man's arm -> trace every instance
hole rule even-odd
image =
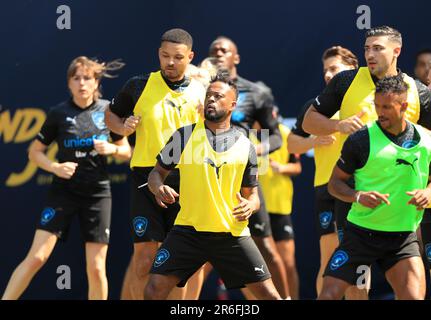
[[[371,208],[375,208],[383,202],[390,206],[388,198],[390,194],[382,194],[376,191],[358,191],[351,188],[347,183],[351,175],[347,173],[342,170],[337,166],[335,166],[328,185],[328,190],[331,195],[345,202],[352,203],[357,202],[366,207]]]
[[[239,203],[233,210],[233,214],[238,221],[244,221],[249,219],[253,213],[260,209],[260,202],[258,194],[257,187],[241,187],[241,194],[239,191],[236,195]]]
[[[145,88],[149,75],[141,76],[130,78],[112,100],[105,112],[105,121],[109,129],[115,133],[124,136],[128,136],[135,132],[136,128],[139,124],[140,118],[133,115],[134,109],[138,99]]]
[[[300,156],[297,154],[290,154],[288,163],[280,163],[270,159],[270,165],[275,173],[284,175],[289,176],[295,176],[299,175],[302,171],[302,166],[300,160]]]
[[[110,105],[105,111],[105,122],[108,128],[115,133],[124,136],[128,136],[134,133],[140,121],[140,117],[132,115],[125,119],[121,118],[110,110]]]
[[[175,198],[179,197],[178,193],[172,188],[163,184],[166,178],[171,170],[166,169],[161,166],[159,161],[151,172],[150,172],[148,180],[148,186],[149,190],[153,193],[159,206],[164,207],[162,208],[167,208],[166,204],[173,204],[176,200]]]
[[[310,99],[312,100],[307,101],[304,105],[300,110],[297,117],[296,122],[288,136],[288,149],[289,153],[294,154],[301,154],[305,153],[309,150],[317,146],[324,145],[328,145],[332,144],[336,139],[332,136],[319,136],[321,137],[312,136],[303,130],[302,124],[305,114],[312,103],[313,103],[314,99]]]
[[[288,135],[288,149],[289,153],[301,154],[305,153],[309,150],[318,146],[322,146],[329,145],[333,144],[335,141],[335,137],[331,135],[325,136],[317,136],[303,137],[292,132]]]
[[[407,195],[412,196],[411,200],[407,203],[417,207],[417,210],[422,210],[428,207],[431,203],[431,176],[429,176],[428,180],[429,184],[428,185],[425,189],[421,190],[415,190],[407,192]]]
[[[331,119],[322,114],[318,112],[314,105],[311,105],[307,111],[304,118],[303,125],[302,125],[304,130],[309,133],[318,136],[322,136],[331,135],[332,133],[339,132],[346,134],[351,134],[355,132],[364,126],[364,124],[360,118],[364,115],[365,111],[361,111],[357,114],[348,118],[343,120],[339,120]]]

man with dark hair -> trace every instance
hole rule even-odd
[[[241,132],[231,126],[230,119],[236,104],[237,96],[236,87],[229,77],[218,76],[211,82],[207,91],[204,108],[205,121],[184,127],[177,130],[157,157],[157,163],[149,176],[149,188],[154,194],[158,204],[164,207],[175,202],[178,196],[181,207],[174,226],[161,246],[154,261],[150,278],[145,290],[145,299],[166,299],[171,290],[176,286],[184,286],[191,275],[208,261],[220,274],[227,288],[247,287],[259,299],[281,299],[270,278],[270,274],[263,258],[251,237],[247,226],[249,217],[259,208],[259,197],[257,191],[257,161],[254,146]],[[181,180],[180,194],[164,182],[169,173],[175,166],[179,168]]]
[[[186,31],[182,29],[176,28],[167,31],[163,34],[161,38],[161,42],[168,42],[187,45],[186,46],[190,49],[192,49],[193,45],[193,40],[190,34]]]
[[[324,90],[315,100],[305,115],[302,127],[307,132],[316,136],[329,135],[339,132],[340,142],[337,154],[339,154],[343,144],[348,136],[361,128],[368,123],[377,119],[374,104],[375,84],[380,78],[402,76],[404,80],[409,86],[407,97],[408,101],[408,107],[405,115],[407,120],[431,129],[431,91],[419,81],[413,79],[397,68],[397,60],[401,53],[402,41],[401,34],[396,30],[386,26],[371,29],[366,32],[365,49],[365,57],[368,67],[362,67],[357,70],[344,71],[336,75]],[[338,228],[342,228],[351,205],[352,204],[337,200],[335,206]],[[339,111],[339,120],[330,118]]]
[[[189,33],[181,29],[172,29],[163,34],[159,51],[160,71],[134,77],[128,80],[112,102],[106,113],[106,123],[112,131],[127,136],[136,132],[136,142],[130,166],[132,170],[131,211],[131,221],[134,244],[134,252],[125,277],[122,294],[122,298],[142,299],[145,285],[150,267],[159,246],[172,226],[179,209],[178,203],[173,203],[165,208],[160,208],[147,186],[148,175],[156,163],[156,157],[174,131],[180,127],[196,122],[199,118],[197,108],[203,103],[205,91],[202,85],[197,81],[185,76],[186,68],[193,58],[194,54],[192,50],[192,38]],[[168,179],[171,186],[178,189],[179,185],[178,172],[174,170]],[[179,299],[183,297],[183,293],[177,292],[175,298]]]
[[[269,90],[261,86],[251,82],[239,76],[237,72],[237,66],[240,62],[240,56],[236,44],[229,38],[222,36],[214,40],[211,44],[209,50],[209,56],[215,58],[218,68],[227,70],[233,80],[237,85],[239,93],[237,105],[231,116],[232,124],[240,130],[248,137],[249,131],[255,122],[259,123],[260,128],[267,131],[269,137],[256,146],[256,150],[258,155],[272,152],[280,148],[282,142],[277,120],[272,117],[273,103],[273,98]],[[288,298],[289,294],[285,270],[282,259],[277,251],[271,230],[270,219],[265,207],[261,188],[258,188],[261,204],[260,210],[251,217],[249,226],[251,234],[269,267],[276,287],[283,298]],[[263,150],[268,147],[269,143],[269,150]]]
[[[431,79],[429,79],[428,74],[430,73],[431,69],[431,48],[427,48],[420,51],[416,54],[415,67],[414,71],[415,75],[415,77],[419,80],[424,84],[428,86],[431,84]]]
[[[335,207],[336,199],[328,193],[327,186],[332,170],[339,156],[339,148],[340,138],[338,133],[326,136],[311,136],[302,129],[302,124],[304,116],[314,99],[310,99],[300,111],[295,125],[288,137],[288,147],[290,153],[304,153],[314,147],[315,173],[314,183],[315,191],[315,211],[316,215],[315,224],[319,235],[320,255],[320,266],[316,281],[317,296],[321,291],[323,279],[323,274],[329,259],[342,238],[342,231],[341,227],[344,223],[337,223],[341,225],[337,230],[336,222]],[[349,50],[340,46],[334,46],[327,49],[322,56],[324,82],[328,85],[332,78],[342,71],[351,70],[356,70],[358,67],[358,58]],[[353,300],[358,300],[367,299],[368,295],[366,290],[359,290],[355,287],[351,287],[346,292],[346,299]],[[337,112],[331,119],[338,119],[339,116]]]
[[[417,239],[416,232],[423,215],[423,211],[431,202],[430,166],[431,162],[431,139],[426,130],[406,120],[406,114],[408,110],[408,85],[404,80],[403,74],[397,76],[384,78],[376,82],[374,102],[378,120],[372,122],[349,136],[343,147],[340,159],[333,171],[328,188],[330,193],[341,200],[353,204],[348,214],[343,240],[333,255],[325,271],[323,287],[318,299],[341,299],[346,289],[351,285],[361,285],[361,276],[363,269],[376,262],[383,270],[398,299],[425,299],[425,275]],[[353,176],[355,188],[350,187],[348,182]]]

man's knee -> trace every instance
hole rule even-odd
[[[133,255],[133,272],[136,277],[140,280],[144,280],[149,273],[153,263],[157,250],[157,246],[151,243],[146,243],[144,244],[140,244],[139,246],[135,246],[135,249]]]
[[[343,297],[346,290],[350,285],[346,282],[330,277],[324,277],[323,287],[317,299],[320,300],[339,300]]]
[[[159,299],[157,295],[160,291],[158,287],[159,287],[155,280],[150,279],[148,283],[145,288],[144,293],[144,299],[147,300],[157,300]]]

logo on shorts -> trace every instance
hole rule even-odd
[[[339,250],[335,252],[331,260],[330,265],[330,269],[333,271],[337,269],[346,263],[349,259],[349,257],[346,252],[342,250]]]
[[[49,207],[46,207],[42,212],[41,219],[41,223],[42,225],[46,225],[49,221],[51,221],[53,217],[54,217],[56,212],[53,208]]]
[[[327,229],[329,227],[332,217],[332,212],[330,211],[324,211],[319,214],[319,218],[321,226],[323,229]]]
[[[104,120],[105,116],[104,117],[104,112],[98,111],[97,112],[93,112],[91,115],[92,120],[94,124],[95,124],[98,129],[102,130],[106,128],[106,125]]]
[[[431,264],[431,243],[429,243],[425,245],[425,251],[427,259]]]
[[[264,269],[264,265],[260,266],[262,267],[254,267],[254,271],[259,272],[263,274],[265,273]]]
[[[168,260],[170,256],[170,255],[169,251],[165,249],[160,249],[162,250],[159,250],[155,258],[154,265],[154,267],[158,267]]]
[[[138,237],[142,237],[145,233],[148,225],[148,219],[144,217],[140,216],[133,218],[133,224],[134,230],[135,232]]]

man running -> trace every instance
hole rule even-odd
[[[408,108],[406,112],[406,119],[414,123],[418,123],[431,129],[431,91],[420,82],[413,79],[397,69],[397,60],[401,52],[402,42],[402,37],[399,31],[387,26],[383,26],[370,29],[366,32],[365,51],[365,58],[367,62],[367,67],[362,67],[357,70],[353,70],[341,72],[335,76],[324,90],[315,100],[305,115],[302,127],[307,132],[316,136],[329,135],[339,132],[340,136],[339,151],[348,135],[360,129],[367,123],[376,119],[376,113],[374,109],[374,101],[375,83],[380,79],[391,76],[402,75],[409,86],[408,93]],[[336,200],[336,206],[337,228],[343,228],[351,204]],[[339,111],[339,120],[330,118]]]
[[[215,58],[218,67],[227,70],[238,88],[238,99],[236,107],[231,117],[232,124],[240,130],[248,137],[249,131],[255,122],[259,123],[260,128],[267,130],[269,137],[263,141],[263,143],[256,146],[257,155],[273,152],[281,147],[281,136],[278,127],[277,120],[273,118],[272,114],[273,106],[273,98],[269,91],[256,84],[249,81],[239,76],[237,72],[237,66],[240,62],[240,58],[236,44],[230,39],[226,37],[219,37],[210,44],[209,52],[209,56]],[[290,296],[283,262],[278,252],[272,235],[269,216],[266,210],[262,193],[261,188],[258,188],[261,203],[260,210],[251,217],[249,225],[251,234],[266,261],[273,277],[275,286],[283,298],[287,298]],[[266,145],[269,144],[269,150],[264,150]],[[251,299],[253,297],[249,296],[247,298]]]
[[[136,143],[131,162],[132,176],[131,213],[131,219],[134,244],[134,253],[123,284],[123,298],[143,299],[144,288],[151,265],[159,246],[172,226],[179,209],[178,203],[172,203],[166,208],[160,208],[156,203],[154,196],[148,189],[147,185],[148,175],[156,163],[156,157],[173,132],[181,126],[193,123],[198,120],[197,107],[203,103],[205,91],[202,85],[198,82],[185,76],[187,66],[192,60],[194,55],[192,48],[193,40],[189,33],[181,29],[171,29],[163,34],[159,51],[160,71],[131,78],[124,86],[112,102],[107,113],[107,126],[116,133],[129,136],[136,131]],[[178,172],[173,171],[168,180],[171,186],[178,189],[179,185]],[[183,298],[183,293],[178,292],[174,298]]]
[[[431,160],[431,138],[423,128],[405,120],[408,109],[408,85],[401,73],[398,76],[383,78],[376,83],[375,96],[375,108],[378,118],[350,136],[343,147],[341,156],[332,174],[328,188],[332,195],[348,203],[353,203],[347,217],[344,238],[339,247],[334,253],[325,271],[323,287],[318,299],[341,299],[348,286],[361,284],[361,276],[365,268],[376,262],[383,270],[398,299],[425,299],[425,275],[417,238],[416,231],[422,219],[424,208],[430,204],[431,198],[430,168]],[[355,189],[349,187],[348,180],[354,177]]]
[[[207,91],[204,109],[205,121],[179,129],[159,154],[157,163],[149,177],[149,188],[154,194],[159,205],[164,207],[175,202],[178,196],[181,207],[174,226],[160,248],[154,261],[149,282],[145,290],[145,299],[165,299],[176,285],[183,286],[191,275],[208,261],[220,274],[227,288],[236,288],[245,286],[259,299],[281,299],[270,278],[270,274],[263,258],[251,237],[247,226],[249,217],[259,208],[259,197],[257,191],[257,160],[253,145],[243,134],[231,126],[230,119],[236,104],[237,88],[228,75],[222,76],[218,75],[211,83]],[[179,193],[168,185],[164,184],[165,178],[178,165],[181,179]]]
[[[320,266],[316,281],[317,296],[320,292],[322,287],[323,278],[322,276],[330,257],[339,243],[337,236],[336,220],[335,213],[335,205],[336,199],[328,193],[327,186],[332,170],[339,156],[339,134],[337,133],[327,136],[311,136],[302,129],[302,124],[304,116],[314,99],[310,99],[300,111],[295,124],[291,132],[288,137],[288,147],[290,153],[306,153],[309,149],[314,148],[315,171],[314,183],[315,191],[315,199],[316,227],[318,231],[320,248]],[[327,86],[334,76],[343,71],[350,70],[354,70],[358,68],[358,58],[349,50],[340,46],[334,46],[324,51],[322,58],[324,80]],[[361,299],[366,299],[368,295],[366,291],[358,291],[355,286],[347,290],[346,295],[346,299],[352,300]],[[339,115],[337,112],[331,119],[338,119]],[[338,236],[342,237],[342,231],[340,227]]]

